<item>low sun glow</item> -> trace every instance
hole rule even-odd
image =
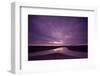
[[[48,43],[55,44],[63,44],[63,41],[53,41],[51,42]]]

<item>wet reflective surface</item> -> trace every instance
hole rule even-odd
[[[82,45],[84,46],[80,45],[82,46],[32,46],[28,47],[32,49],[29,49],[29,55],[28,53],[29,57],[29,60],[46,60],[61,59],[71,59],[75,58],[73,59],[82,58],[88,58],[87,47],[87,45]]]

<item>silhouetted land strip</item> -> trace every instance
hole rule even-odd
[[[57,48],[61,47],[65,47],[69,49],[69,50],[76,51],[87,52],[88,50],[88,45],[81,45],[77,46],[28,46],[28,52],[30,53],[31,52],[35,52],[48,50]]]
[[[88,58],[88,45],[78,45],[80,46],[76,45],[78,46],[28,46],[28,55],[30,55],[30,53],[33,53],[43,51],[55,49],[61,47],[65,47],[70,50],[72,51],[85,52],[87,55],[84,57],[76,57],[60,54],[62,53],[57,53],[45,55],[40,56],[28,56],[28,60],[30,61],[35,60],[50,60],[63,59],[75,59]]]

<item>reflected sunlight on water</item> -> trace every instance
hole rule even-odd
[[[54,52],[59,52],[59,53],[65,50],[63,49],[65,48],[61,47],[59,48],[53,49]]]

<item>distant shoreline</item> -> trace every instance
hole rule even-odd
[[[89,44],[28,44],[28,46],[87,46]]]

